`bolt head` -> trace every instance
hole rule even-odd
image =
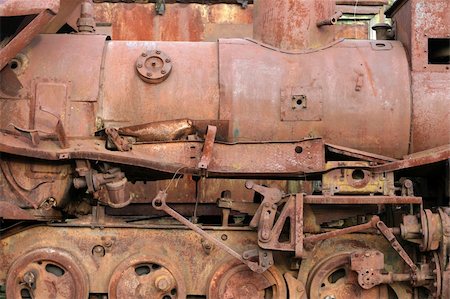
[[[143,65],[140,63],[138,64],[137,65],[138,68],[142,68]]]
[[[164,276],[158,276],[155,281],[155,285],[159,290],[164,291],[168,291],[170,287],[170,283],[168,277]]]
[[[161,74],[166,74],[166,71],[165,70],[161,70]]]
[[[25,273],[23,277],[23,281],[28,284],[31,284],[35,282],[35,278],[36,278],[34,273],[30,271],[29,271]]]
[[[147,54],[143,52],[141,55],[142,57],[146,57],[147,55]]]

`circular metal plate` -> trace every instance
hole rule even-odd
[[[273,266],[261,274],[253,272],[245,265],[236,260],[221,266],[214,274],[210,282],[208,297],[210,299],[223,299],[227,298],[242,299],[258,299],[271,298],[276,299],[287,298],[287,294],[286,285],[284,279],[278,270]]]
[[[172,69],[172,63],[170,57],[166,54],[160,50],[152,50],[147,52],[142,53],[138,58],[136,62],[136,69],[141,79],[149,83],[158,83],[162,82],[167,79]]]
[[[186,293],[184,283],[181,276],[173,269],[168,262],[160,258],[146,256],[136,255],[122,262],[115,270],[110,280],[108,293],[110,299],[129,298],[140,298],[171,299],[186,298]]]
[[[75,258],[68,253],[60,249],[52,248],[42,248],[30,252],[18,258],[9,269],[6,284],[6,292],[7,298],[26,298],[28,297],[38,299],[50,298],[71,299],[84,299],[88,298],[89,286],[86,273]]]

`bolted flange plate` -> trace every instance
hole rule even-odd
[[[157,50],[153,50],[141,53],[136,62],[136,69],[141,79],[146,82],[155,84],[160,83],[167,79],[172,69],[172,62],[170,57],[166,54],[160,50],[155,49]]]

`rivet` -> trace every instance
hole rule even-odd
[[[168,57],[165,61],[166,63],[170,63],[171,61]]]
[[[157,50],[156,53],[157,54],[161,54],[161,51]]]
[[[165,70],[161,70],[161,74],[165,74],[167,72]]]
[[[148,71],[146,75],[148,76],[146,77],[151,77],[153,75],[149,72]]]
[[[138,68],[142,68],[142,64],[139,63],[137,66]]]
[[[142,53],[141,55],[142,57],[146,57],[148,55],[146,53]]]

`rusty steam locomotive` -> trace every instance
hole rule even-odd
[[[376,24],[377,40],[336,40],[333,27],[340,15],[333,0],[257,0],[254,5],[253,39],[220,39],[216,42],[115,41],[96,33],[92,2],[82,3],[77,34],[39,34],[41,29],[66,12],[57,0],[1,0],[0,84],[0,298],[158,298],[303,298],[317,299],[372,298],[376,299],[450,298],[450,210],[449,206],[450,96],[450,2],[445,0],[398,0],[387,12],[394,24]]]

